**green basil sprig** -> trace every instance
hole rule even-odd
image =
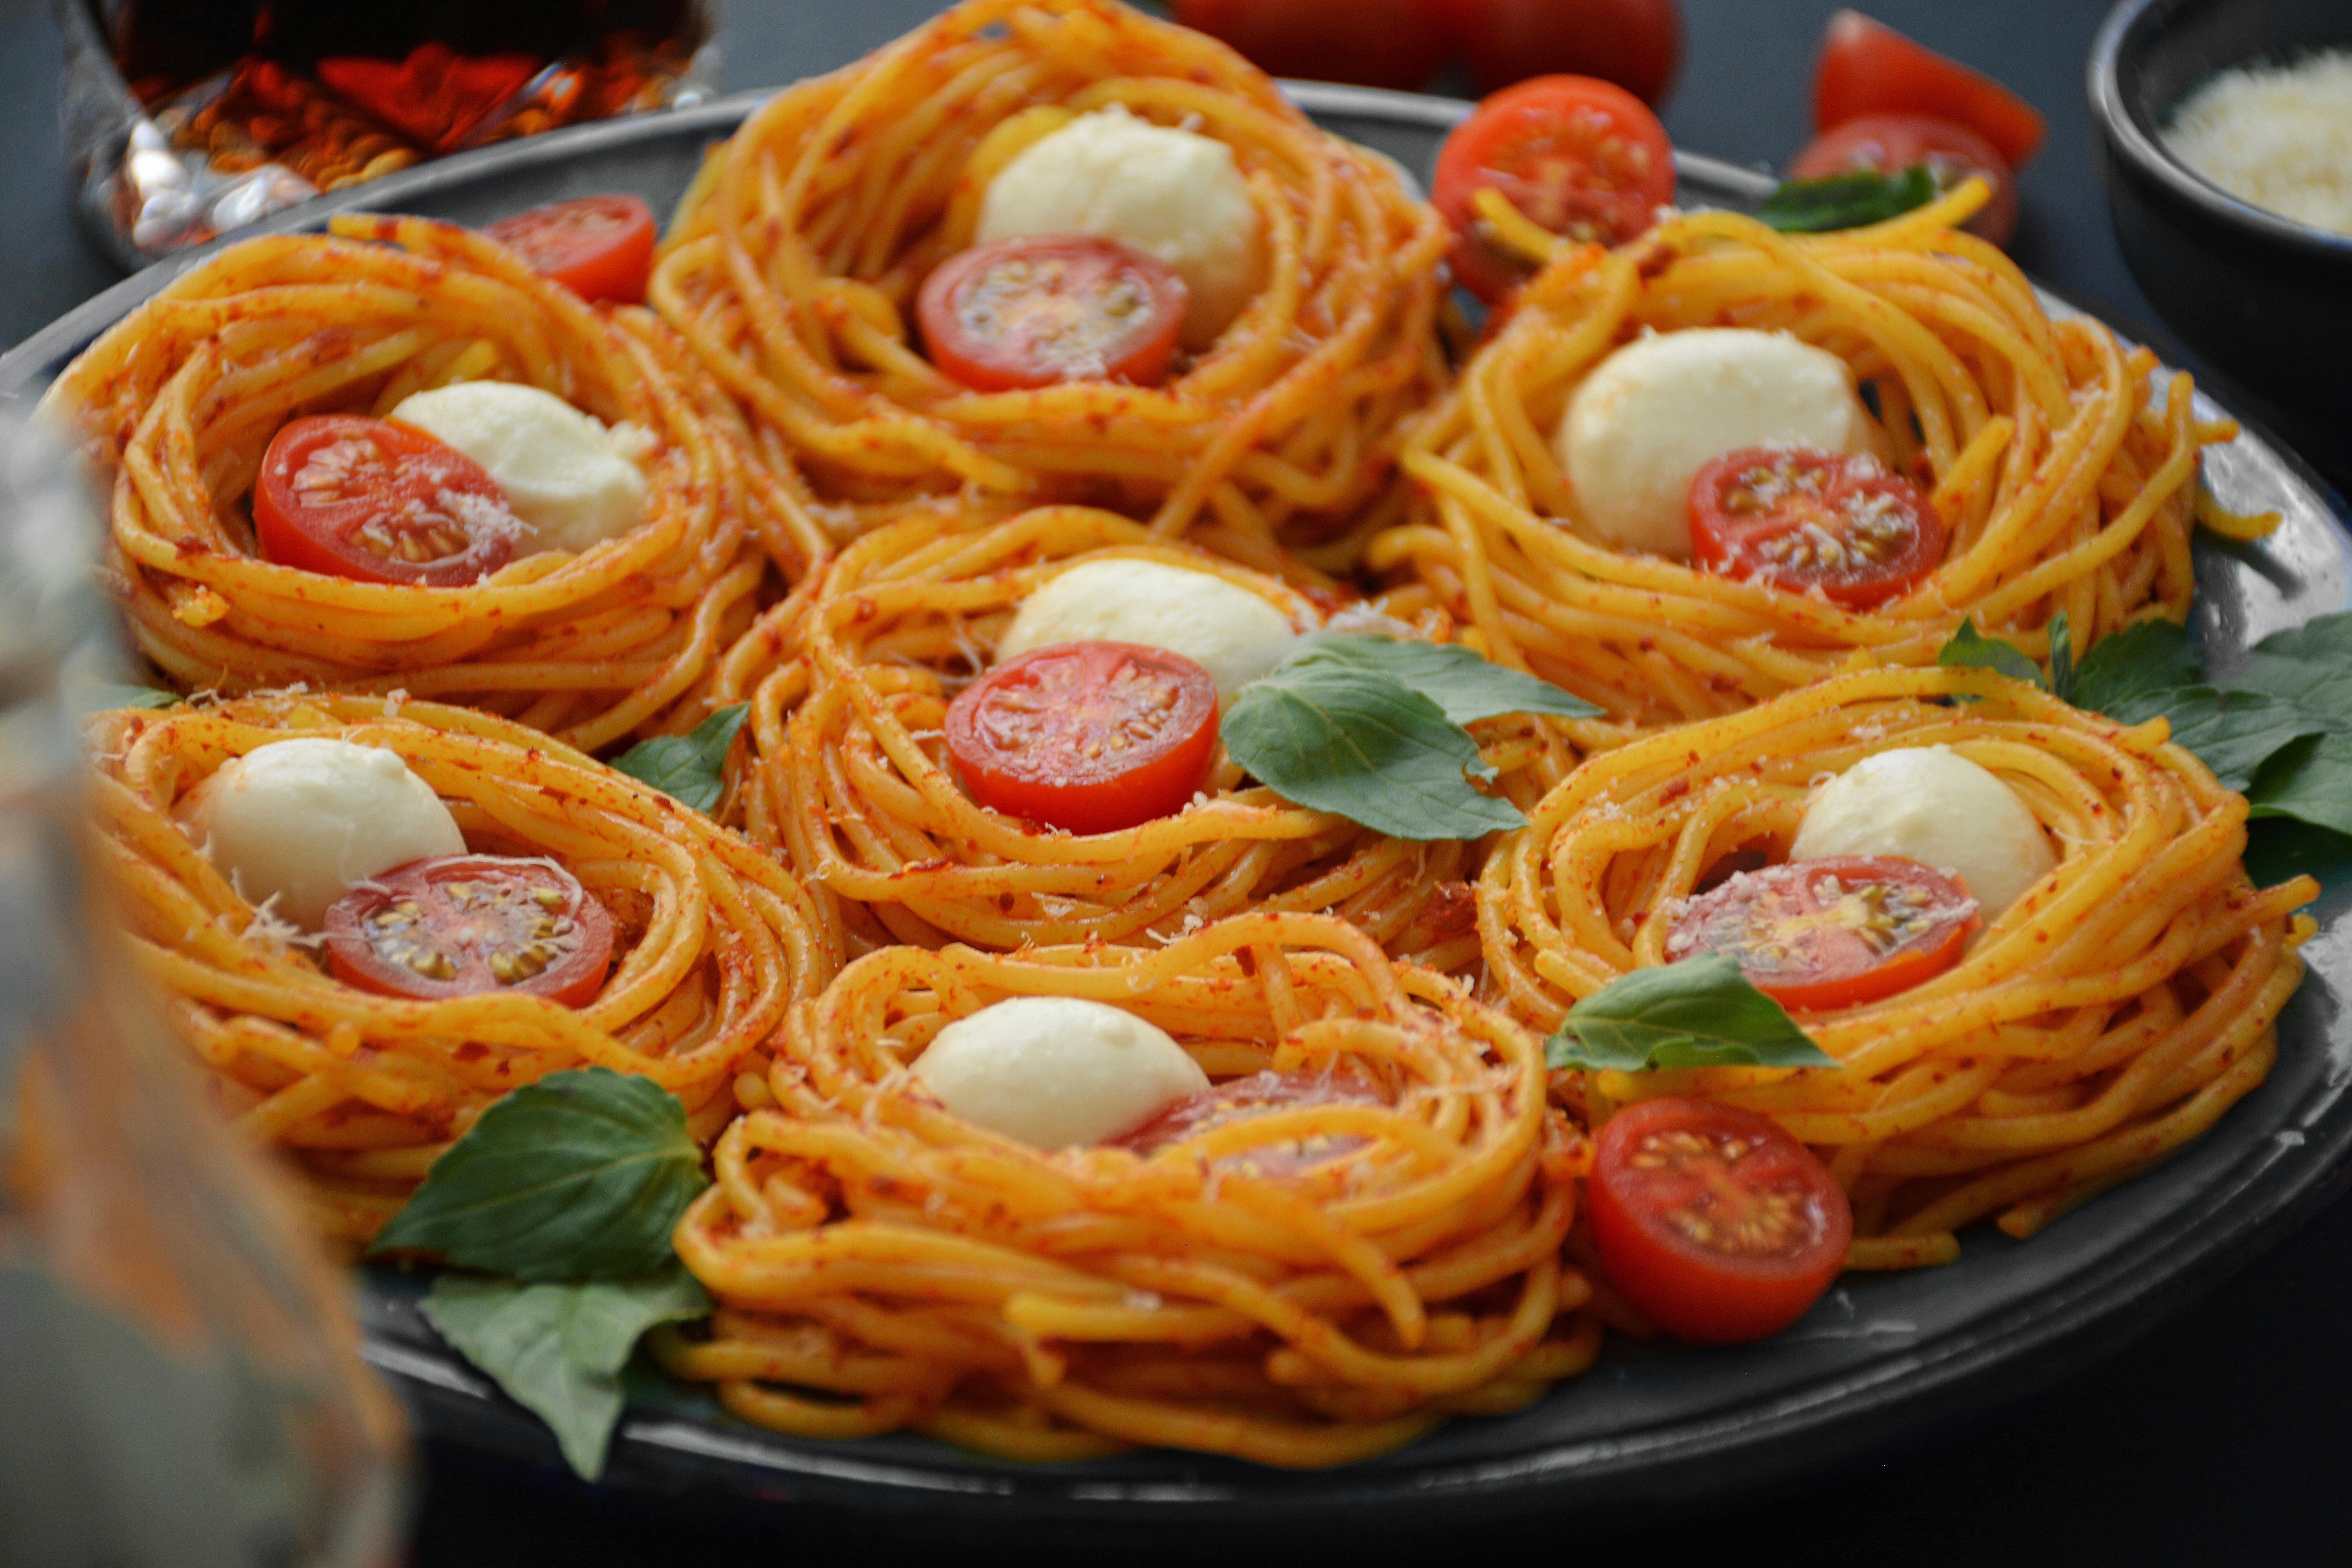
[[[1470,782],[1493,777],[1464,724],[1515,711],[1591,718],[1601,710],[1546,682],[1486,660],[1470,648],[1358,634],[1314,633],[1279,667],[1241,689],[1222,721],[1221,735],[1229,754],[1257,780],[1296,805],[1338,814],[1381,833],[1411,840],[1466,839],[1524,825],[1525,818],[1508,801],[1479,793]]]
[[[1938,193],[1931,169],[1922,162],[1894,174],[1866,169],[1815,179],[1783,180],[1763,201],[1757,216],[1769,226],[1784,232],[1814,233],[1853,228],[1891,219],[1932,201]]]
[[[186,700],[173,692],[132,684],[99,681],[89,683],[72,694],[83,712],[91,713],[125,709],[157,710],[177,706]]]
[[[680,1101],[656,1084],[599,1067],[557,1072],[499,1099],[435,1164],[407,1204],[381,1232],[372,1251],[420,1250],[477,1273],[446,1272],[437,1278],[422,1310],[438,1331],[511,1396],[547,1422],[574,1470],[593,1480],[599,1473],[621,1405],[619,1376],[642,1332],[658,1323],[697,1318],[709,1311],[709,1297],[676,1259],[669,1236],[688,1204],[708,1184]]]
[[[616,770],[672,795],[695,810],[707,814],[715,808],[723,791],[724,766],[734,740],[748,713],[748,704],[737,703],[717,710],[687,735],[656,737],[638,743],[611,763]]]
[[[1706,952],[1670,964],[1632,971],[1570,1007],[1561,1026],[1545,1045],[1549,1067],[1630,1071],[1734,1066],[1810,1068],[1840,1065],[1801,1029],[1784,1008],[1746,979],[1736,958],[1727,953]]]

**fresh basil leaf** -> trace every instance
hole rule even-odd
[[[2225,690],[2204,684],[2136,695],[2100,710],[2125,723],[2140,723],[2161,713],[2170,721],[2172,741],[2195,753],[2227,788],[2245,792],[2268,759],[2295,740],[2328,731],[2329,721],[2291,700],[2257,692]]]
[[[1726,1066],[1834,1067],[1840,1064],[1802,1032],[1781,1005],[1747,981],[1736,958],[1725,953],[1705,953],[1676,963],[1633,971],[1573,1005],[1545,1049],[1549,1067],[1632,1071]]]
[[[1317,633],[1302,639],[1300,648],[1284,662],[1286,668],[1309,664],[1341,666],[1390,678],[1433,700],[1447,719],[1459,725],[1517,711],[1580,719],[1601,716],[1603,710],[1538,678],[1490,661],[1470,647],[1361,634]]]
[[[2251,823],[2244,863],[2247,875],[2257,888],[2273,888],[2299,875],[2309,875],[2326,888],[2338,889],[2352,881],[2352,836],[2286,817],[2273,817]]]
[[[180,705],[185,700],[173,692],[136,685],[101,681],[89,683],[74,693],[85,713],[90,713],[124,709],[154,710]]]
[[[2055,613],[2047,623],[2049,689],[2063,701],[2074,703],[2074,678],[2071,628],[2066,613],[2062,610]]]
[[[1895,175],[1867,168],[1816,179],[1782,181],[1763,201],[1757,213],[1768,226],[1783,232],[1815,233],[1857,227],[1890,219],[1934,200],[1937,193],[1933,173],[1925,163],[1914,164]]]
[[[2255,646],[2256,654],[2315,661],[2340,669],[2352,665],[2352,611],[2334,613],[2272,635]]]
[[[469,1131],[433,1163],[425,1181],[377,1237],[372,1252],[411,1249],[436,1254],[452,1264],[541,1282],[625,1279],[651,1273],[673,1258],[669,1235],[681,1213],[708,1182],[680,1101],[651,1081],[594,1067],[555,1073],[507,1094],[485,1110]]]
[[[2294,742],[2268,761],[2245,792],[2254,818],[2286,817],[2344,834],[2352,834],[2352,734],[2340,730]]]
[[[2070,700],[2076,706],[2136,723],[2150,715],[2147,710],[2127,718],[2126,709],[2144,709],[2149,696],[2200,683],[2202,658],[2185,626],[2158,618],[2132,624],[2096,643],[2074,668]]]
[[[692,1275],[673,1259],[664,1269],[636,1279],[580,1284],[525,1283],[509,1279],[449,1272],[440,1276],[422,1305],[423,1313],[443,1338],[512,1397],[548,1424],[572,1470],[587,1480],[598,1479],[624,1401],[620,1376],[642,1334],[656,1324],[700,1318],[711,1310],[710,1298]]]
[[[2005,640],[1989,637],[1979,632],[1971,618],[1965,617],[1959,626],[1938,652],[1937,665],[1949,668],[1982,668],[2048,689],[2040,667],[2019,648]]]
[[[723,790],[723,770],[730,747],[748,713],[748,703],[737,703],[716,710],[687,735],[657,737],[639,743],[612,762],[614,769],[672,795],[698,812],[709,813],[716,806]]]
[[[1229,754],[1259,781],[1297,805],[1340,815],[1379,832],[1412,840],[1469,839],[1524,825],[1525,818],[1508,801],[1480,795],[1468,780],[1494,776],[1470,736],[1433,700],[1389,677],[1335,661],[1306,658],[1284,665],[1242,689],[1222,721],[1221,734]]]

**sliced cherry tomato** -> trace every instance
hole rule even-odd
[[[338,979],[358,988],[386,995],[433,1000],[506,993],[540,995],[575,1008],[593,998],[604,983],[614,935],[610,915],[569,871],[549,861],[467,855],[426,858],[384,872],[331,904],[323,921],[330,967]]]
[[[1750,1111],[1696,1100],[1658,1098],[1626,1107],[1601,1125],[1588,1189],[1588,1214],[1603,1269],[1612,1283],[1635,1309],[1670,1333],[1699,1342],[1737,1343],[1775,1332],[1799,1319],[1840,1273],[1851,1237],[1853,1215],[1845,1194],[1819,1160],[1774,1121]]]
[[[2014,177],[1994,147],[1969,127],[1921,115],[1864,115],[1846,121],[1816,139],[1791,160],[1786,174],[1791,179],[1817,179],[1865,169],[1895,174],[1919,163],[1927,164],[1939,193],[1952,189],[1971,175],[1981,175],[1991,188],[1990,199],[1964,226],[1994,245],[2005,245],[2014,233],[2019,214]]]
[[[1759,447],[1737,450],[1711,461],[1694,476],[1688,500],[1693,563],[1702,570],[1801,593],[1815,588],[1835,603],[1859,609],[1899,596],[1934,571],[1942,561],[1948,533],[1939,515],[1918,489],[1869,456],[1839,454],[1804,447]]]
[[[1482,90],[1492,91],[1537,75],[1570,74],[1599,78],[1620,86],[1654,107],[1666,94],[1680,63],[1683,32],[1678,0],[1451,0],[1454,25],[1474,77]]]
[[[276,563],[361,581],[441,586],[472,584],[507,563],[522,525],[510,512],[501,488],[478,463],[437,438],[406,426],[359,416],[334,415],[297,418],[279,429],[265,454],[253,495],[254,526],[263,556]]]
[[[1902,992],[1941,973],[1958,961],[1969,935],[1982,924],[1976,902],[1958,879],[1899,855],[1816,858],[1731,875],[1711,890],[1685,900],[1672,920],[1665,948],[1670,961],[1714,951],[1737,957],[1747,980],[1792,1011],[1827,1011],[1863,1005]]]
[[[1378,1085],[1360,1074],[1269,1070],[1215,1085],[1181,1100],[1111,1143],[1145,1156],[1219,1128],[1280,1111],[1311,1106],[1389,1103]],[[1289,1177],[1360,1149],[1368,1141],[1353,1134],[1337,1133],[1256,1143],[1215,1160],[1215,1166],[1275,1179]]]
[[[1488,240],[1472,203],[1479,189],[1496,188],[1524,216],[1553,233],[1613,246],[1630,240],[1653,226],[1656,207],[1671,200],[1676,187],[1671,144],[1656,116],[1633,95],[1610,82],[1577,76],[1545,76],[1494,93],[1448,135],[1435,164],[1433,201],[1454,230],[1453,262],[1456,279],[1487,303],[1497,303],[1529,273],[1527,262]]]
[[[1423,86],[1450,58],[1454,40],[1442,0],[1385,0],[1372,26],[1357,0],[1173,0],[1174,20],[1221,40],[1271,75],[1410,89]]]
[[[1218,700],[1214,680],[1204,668],[1181,655],[1136,644],[1078,640],[1037,648],[999,665],[961,691],[948,709],[944,726],[950,755],[973,799],[992,809],[1084,834],[1116,831],[1177,812],[1192,797],[1211,760],[1217,739]]]
[[[933,269],[919,292],[918,319],[930,359],[949,377],[981,391],[1045,386],[1073,380],[1108,380],[1151,385],[1164,374],[1187,310],[1190,290],[1171,266],[1110,239],[1077,236],[1032,236],[1003,240],[961,251]]]
[[[532,268],[568,287],[589,302],[641,303],[645,298],[656,241],[656,225],[648,204],[632,194],[611,194],[581,197],[529,209],[488,224],[483,233],[520,255]]]
[[[1961,123],[1982,134],[2010,168],[2021,167],[2042,143],[2046,129],[2044,119],[2031,104],[1995,80],[1850,8],[1834,14],[1825,32],[1817,63],[1814,93],[1815,132],[1827,132],[1850,120],[1872,113],[1917,114]]]

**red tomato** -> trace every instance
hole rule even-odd
[[[2025,100],[1998,82],[1853,10],[1841,10],[1832,16],[1823,37],[1816,69],[1813,114],[1816,132],[1826,132],[1859,116],[1882,113],[1916,114],[1959,122],[1980,133],[2011,169],[2021,166],[2041,144],[2046,131],[2044,118]]]
[[[1611,1282],[1639,1311],[1670,1333],[1699,1342],[1736,1343],[1776,1332],[1801,1317],[1840,1272],[1853,1231],[1847,1196],[1817,1158],[1771,1120],[1743,1110],[1685,1098],[1640,1101],[1615,1113],[1598,1131],[1587,1208],[1601,1262]]]
[[[1187,310],[1190,291],[1172,268],[1158,259],[1109,239],[1076,236],[1039,236],[1011,238],[961,251],[933,269],[919,291],[918,318],[926,347],[939,370],[979,391],[1039,387],[1074,380],[1108,380],[1150,385],[1164,374]]]
[[[381,419],[339,415],[297,418],[280,428],[266,451],[253,494],[254,522],[261,553],[275,563],[366,582],[445,586],[472,584],[506,563],[519,527],[496,480],[470,458],[420,430]]]
[[[1144,1156],[1226,1125],[1278,1111],[1318,1105],[1388,1103],[1386,1097],[1370,1079],[1352,1073],[1267,1071],[1214,1085],[1172,1104],[1139,1127],[1111,1142]],[[1341,1132],[1253,1145],[1216,1160],[1215,1165],[1275,1179],[1292,1176],[1363,1147],[1367,1140]]]
[[[1202,666],[1182,656],[1137,644],[1079,640],[1037,648],[1001,664],[961,691],[948,709],[944,727],[950,756],[969,792],[981,805],[1084,835],[1117,831],[1176,812],[1192,798],[1210,762],[1217,739],[1218,699],[1213,679]]]
[[[423,858],[385,872],[331,904],[323,922],[331,970],[347,984],[381,994],[431,1000],[506,993],[540,995],[575,1008],[593,999],[607,975],[614,937],[611,917],[569,872],[549,861],[467,855]]]
[[[1546,76],[1520,83],[1489,97],[1449,134],[1435,164],[1433,201],[1454,230],[1453,265],[1458,280],[1485,301],[1496,304],[1528,275],[1528,264],[1485,239],[1471,201],[1480,188],[1496,188],[1526,216],[1553,233],[1615,246],[1651,227],[1656,207],[1671,200],[1676,185],[1670,142],[1657,118],[1636,97],[1612,83],[1580,76]]]
[[[1491,91],[1536,75],[1580,74],[1612,82],[1654,106],[1667,94],[1680,62],[1683,29],[1677,0],[1451,0],[1454,23],[1474,76],[1482,90]]]
[[[1917,488],[1871,457],[1839,454],[1802,447],[1758,447],[1733,451],[1706,464],[1694,476],[1688,500],[1693,563],[1704,571],[1801,593],[1817,587],[1834,603],[1859,608],[1873,606],[1907,592],[1941,563],[1948,533],[1939,515]]]
[[[1445,64],[1454,44],[1443,0],[1382,0],[1376,21],[1351,0],[1172,0],[1174,20],[1220,39],[1271,75],[1408,89],[1422,86]]]
[[[1959,879],[1902,856],[1855,856],[1815,858],[1734,874],[1711,890],[1686,900],[1673,918],[1665,947],[1670,962],[1713,951],[1735,956],[1749,982],[1792,1011],[1825,1011],[1854,1006],[1897,994],[1941,973],[1958,961],[1969,935],[1981,925],[1976,902]]]
[[[1989,202],[1963,226],[1995,245],[2005,245],[2013,235],[2019,214],[2013,174],[1991,144],[1966,126],[1921,115],[1865,115],[1844,122],[1812,142],[1791,161],[1786,172],[1790,179],[1822,178],[1864,169],[1895,174],[1921,163],[1927,163],[1939,192],[1948,191],[1973,174],[1985,177],[1992,191]]]
[[[656,241],[656,225],[648,204],[632,194],[611,194],[583,197],[535,207],[493,222],[483,230],[488,237],[514,250],[536,270],[567,286],[589,302],[641,303],[645,297]]]

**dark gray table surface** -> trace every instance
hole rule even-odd
[[[1202,1553],[1410,1557],[1453,1563],[1570,1562],[1585,1551],[1671,1561],[1985,1565],[2352,1561],[2352,1359],[2343,1324],[2352,1296],[2352,1204],[2341,1203],[2174,1323],[2100,1360],[2048,1394],[1832,1475],[1698,1517],[1657,1520],[1607,1543],[1568,1521],[1306,1542],[1201,1540],[1122,1547],[1121,1560],[1196,1562]],[[902,1553],[865,1521],[796,1512],[659,1511],[555,1479],[435,1454],[424,1468],[415,1568],[531,1564],[602,1565],[869,1563]],[[2199,371],[2163,331],[2126,268],[2108,224],[2080,80],[2104,0],[1872,0],[1871,13],[2011,83],[2050,118],[2049,142],[2020,180],[2025,216],[2012,253],[2034,275]],[[16,342],[119,276],[75,231],[58,149],[58,38],[44,0],[0,0],[0,348]],[[1807,139],[1811,55],[1832,0],[1685,0],[1686,60],[1664,117],[1677,144],[1743,163],[1776,164]],[[939,9],[932,0],[730,0],[725,44],[730,89],[777,83],[847,61]],[[1060,1557],[1108,1555],[1050,1538],[1035,1543]]]

